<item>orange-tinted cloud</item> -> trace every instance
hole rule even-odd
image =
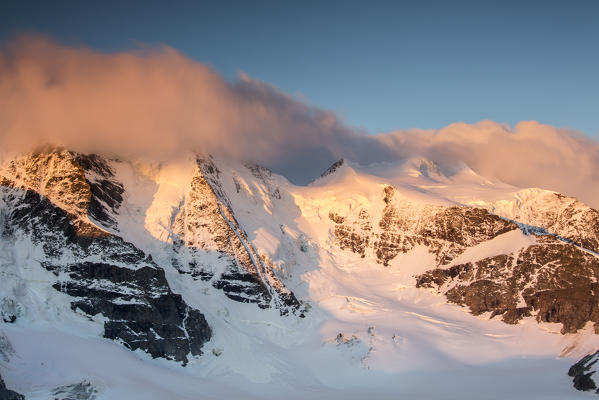
[[[106,151],[133,156],[142,155],[161,158],[176,156],[181,150],[195,149],[251,158],[267,155],[272,158],[285,158],[276,152],[281,146],[290,151],[303,147],[303,140],[314,141],[321,137],[352,133],[340,125],[332,114],[303,104],[270,86],[244,77],[231,85],[203,64],[190,60],[172,48],[166,47],[111,54],[97,52],[84,48],[64,47],[46,38],[26,37],[9,43],[0,54],[0,97],[3,103],[0,112],[0,130],[4,146],[20,147],[47,142],[61,144],[81,150]]]
[[[297,181],[314,177],[336,158],[344,157],[362,163],[391,160],[418,155],[448,162],[463,160],[478,172],[520,186],[536,186],[562,191],[599,207],[598,173],[599,169],[599,144],[578,133],[532,122],[523,122],[512,128],[488,121],[472,125],[457,123],[437,131],[397,131],[385,134],[369,135],[346,126],[332,113],[313,107],[290,96],[269,85],[242,75],[238,81],[229,83],[209,68],[166,46],[118,53],[104,53],[85,48],[63,46],[47,38],[32,36],[19,38],[6,44],[0,52],[0,145],[6,149],[26,150],[44,143],[54,143],[80,151],[110,153],[127,157],[144,157],[163,160],[179,156],[183,151],[196,150],[261,162]]]
[[[481,175],[494,178],[522,187],[540,187],[559,191],[579,198],[595,207],[599,207],[599,163],[599,143],[577,132],[542,124],[535,121],[520,122],[513,129],[506,125],[488,121],[475,124],[456,123],[436,131],[399,131],[381,135],[379,139],[403,154],[419,154],[436,160],[450,162],[462,160]]]

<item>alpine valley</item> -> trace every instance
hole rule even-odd
[[[0,168],[0,399],[478,399],[592,399],[599,386],[595,374],[599,351],[599,212],[574,198],[539,188],[519,188],[480,176],[465,164],[441,165],[432,160],[416,158],[364,166],[340,159],[308,186],[297,186],[262,166],[204,154],[182,154],[177,160],[159,163],[75,152],[52,146],[29,154],[4,156]]]

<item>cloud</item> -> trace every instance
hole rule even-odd
[[[311,106],[280,91],[275,87],[242,75],[234,82],[227,82],[214,71],[167,46],[140,49],[118,53],[103,53],[86,48],[65,46],[39,36],[18,37],[0,49],[0,145],[5,149],[25,150],[49,142],[85,152],[106,152],[128,157],[142,157],[164,160],[179,156],[183,151],[196,150],[261,162],[296,182],[304,182],[316,176],[337,158],[344,157],[360,163],[395,160],[416,155],[428,157],[444,162],[462,160],[483,175],[497,178],[516,185],[543,187],[574,195],[595,206],[599,206],[598,172],[599,168],[599,144],[579,133],[533,122],[522,122],[513,128],[488,121],[472,124],[457,123],[436,131],[409,130],[370,135],[347,126],[334,113]]]
[[[520,122],[513,128],[487,120],[476,124],[455,123],[437,131],[399,131],[377,136],[401,155],[418,154],[443,162],[452,162],[462,160],[481,175],[498,179],[520,187],[538,187],[550,189],[574,196],[597,208],[599,204],[599,157],[599,143],[581,133],[565,129],[561,129],[531,121]]]
[[[84,48],[66,47],[46,38],[34,37],[21,37],[5,46],[0,54],[0,130],[4,147],[21,148],[48,142],[60,144],[79,150],[110,152],[126,156],[144,156],[161,159],[176,157],[181,151],[193,149],[264,161],[274,165],[300,161],[295,155],[310,155],[310,147],[324,145],[318,153],[329,159],[336,157],[333,143],[357,134],[337,121],[333,114],[304,104],[268,85],[243,76],[237,82],[229,83],[203,64],[191,60],[175,50],[166,46],[121,53],[107,54]]]

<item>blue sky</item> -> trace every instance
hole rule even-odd
[[[475,122],[486,119],[513,124],[522,120],[535,120],[560,127],[571,127],[599,139],[599,1],[491,1],[335,2],[151,2],[27,2],[5,1],[0,4],[0,38],[6,40],[16,33],[25,31],[47,34],[66,44],[79,44],[107,51],[130,49],[142,43],[171,45],[188,56],[211,66],[230,81],[241,71],[271,84],[314,105],[336,112],[350,125],[372,133],[409,128],[440,128],[456,121]]]

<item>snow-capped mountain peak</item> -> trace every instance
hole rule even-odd
[[[362,165],[341,159],[309,186],[297,186],[260,165],[193,153],[172,161],[153,164],[52,149],[6,160],[0,169],[1,285],[0,366],[8,387],[35,399],[78,390],[92,392],[100,398],[127,397],[133,392],[151,398],[197,398],[199,378],[208,396],[246,395],[269,384],[274,397],[302,398],[297,385],[318,387],[321,393],[363,397],[370,385],[389,388],[393,395],[413,393],[416,384],[397,377],[423,370],[435,379],[451,380],[452,392],[466,394],[471,380],[500,373],[505,368],[544,367],[533,378],[557,377],[550,384],[517,393],[546,395],[560,386],[564,368],[599,346],[597,302],[599,270],[599,213],[575,199],[543,189],[516,188],[481,176],[464,164],[446,165],[418,157],[397,162]],[[422,397],[443,398],[444,388],[417,386]],[[68,362],[57,356],[67,342],[76,350]],[[360,383],[358,390],[343,391],[348,376]],[[59,376],[46,370],[46,360],[54,360],[53,368],[70,372]],[[531,383],[519,375],[510,382],[521,388]],[[42,378],[32,384],[31,373]],[[455,373],[457,364],[467,373]]]

